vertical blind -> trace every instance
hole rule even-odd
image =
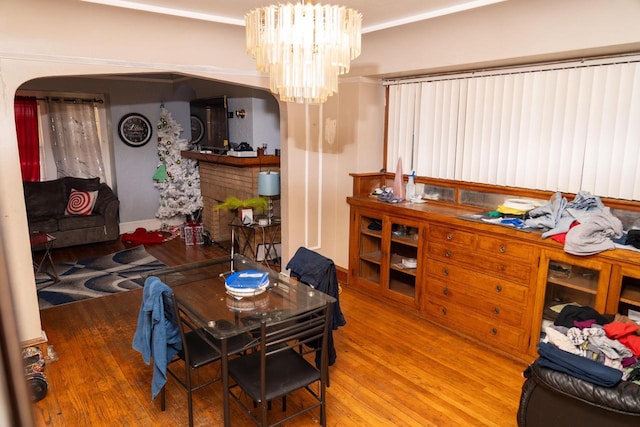
[[[552,66],[446,76],[441,78],[388,81],[389,97],[387,140],[387,170],[394,170],[398,157],[402,159],[405,174],[415,170],[417,175],[497,185],[576,193],[584,190],[600,196],[640,201],[640,57],[625,57],[592,63],[558,64]]]

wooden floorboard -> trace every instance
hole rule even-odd
[[[327,412],[328,426],[514,426],[526,362],[509,359],[418,318],[412,313],[345,287],[339,301],[348,324],[334,332],[337,361],[330,369]],[[50,390],[46,397],[33,405],[36,426],[187,426],[186,395],[182,388],[170,379],[167,388],[167,410],[160,411],[159,399],[152,401],[150,389],[151,369],[131,346],[142,296],[141,289],[46,309],[41,312],[43,328],[60,359],[48,364],[46,370]],[[175,265],[224,255],[226,251],[218,247],[186,247],[180,239],[166,243],[146,246],[147,251],[168,265]],[[219,382],[196,393],[194,401],[195,426],[222,426],[222,390]],[[56,262],[106,254],[122,249],[122,243],[117,243],[53,251]],[[231,406],[232,426],[250,425],[249,419],[233,401]],[[293,419],[287,426],[305,426],[318,424],[316,412]],[[288,401],[288,412],[294,411],[304,397],[295,394]],[[273,418],[281,416],[281,410],[276,403],[270,414]]]

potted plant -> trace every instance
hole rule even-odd
[[[248,199],[242,200],[234,196],[228,196],[225,200],[214,207],[214,210],[220,210],[237,211],[243,223],[245,223],[245,219],[242,214],[243,209],[249,209],[261,211],[265,211],[268,206],[268,202],[266,198],[262,197],[253,197]],[[254,220],[252,216],[248,222],[250,223]]]

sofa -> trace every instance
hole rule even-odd
[[[100,182],[99,178],[86,178],[64,177],[55,180],[23,183],[27,216],[30,234],[44,232],[56,237],[51,247],[58,248],[115,240],[119,238],[119,200],[108,185]],[[95,200],[95,205],[81,214],[77,214],[68,204],[72,189],[91,194],[91,200]],[[32,249],[41,249],[37,243]]]
[[[525,370],[526,380],[523,385],[517,417],[518,427],[558,427],[563,426],[602,427],[640,426],[640,386],[632,382],[622,381],[612,387],[599,386],[568,374],[544,367],[535,362]]]

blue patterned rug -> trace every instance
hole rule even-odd
[[[55,269],[61,281],[55,282],[47,275],[42,273],[36,274],[36,285],[38,289],[39,305],[40,309],[68,303],[141,288],[144,282],[141,275],[166,266],[145,251],[142,245],[112,254],[99,257],[63,263],[55,264]]]

